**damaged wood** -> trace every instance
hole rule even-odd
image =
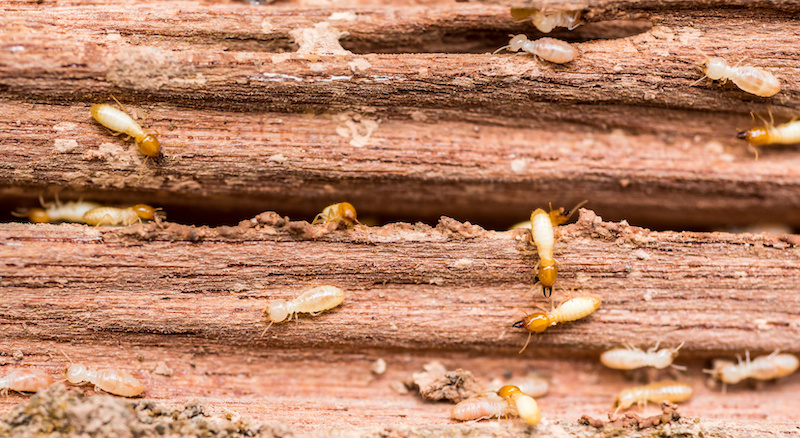
[[[403,388],[403,383],[433,360],[471,372],[483,386],[493,378],[525,375],[533,370],[551,382],[549,394],[538,402],[548,422],[534,429],[546,435],[552,426],[573,430],[580,415],[603,417],[620,388],[630,385],[622,373],[602,367],[597,359],[602,350],[629,342],[641,346],[685,344],[677,361],[690,369],[681,379],[693,383],[696,397],[681,409],[694,434],[708,433],[713,422],[691,419],[735,416],[731,431],[778,430],[795,415],[784,399],[796,393],[800,380],[796,374],[755,391],[739,385],[722,394],[701,371],[710,358],[793,348],[800,331],[794,271],[799,257],[796,236],[784,236],[654,232],[620,223],[603,222],[589,210],[583,210],[577,223],[561,227],[555,256],[560,265],[560,284],[575,295],[591,294],[603,298],[603,307],[583,321],[557,326],[534,338],[525,354],[516,354],[528,333],[510,327],[532,304],[549,305],[538,290],[531,296],[535,259],[522,231],[497,233],[444,217],[436,227],[405,224],[337,231],[335,224],[313,226],[268,212],[233,227],[195,227],[171,223],[136,225],[124,228],[95,228],[79,225],[42,225],[8,224],[0,227],[0,286],[1,352],[15,352],[1,358],[6,366],[36,366],[58,376],[72,360],[130,371],[146,386],[146,398],[175,406],[199,397],[208,400],[212,412],[232,412],[258,421],[289,422],[299,431],[344,421],[356,428],[352,436],[369,436],[374,426],[401,423],[415,429],[448,423],[451,404],[424,402]],[[344,304],[322,315],[273,326],[262,339],[264,310],[271,299],[289,298],[315,284],[335,284],[348,290]],[[518,433],[519,424],[508,422],[458,426],[497,429],[499,433]],[[370,370],[378,357],[387,363],[386,372],[378,377]],[[3,411],[26,399],[14,394],[0,406]]]
[[[136,5],[121,2],[103,7],[54,5],[43,12],[35,5],[15,1],[1,19],[10,31],[0,36],[0,45],[7,48],[0,63],[0,155],[6,164],[0,168],[6,210],[35,205],[36,190],[64,188],[63,197],[150,203],[192,212],[176,216],[182,222],[229,223],[267,209],[313,216],[325,205],[346,200],[378,217],[434,220],[443,214],[500,228],[524,219],[533,208],[551,202],[564,205],[586,199],[605,217],[656,227],[708,229],[716,226],[774,222],[800,226],[797,169],[800,152],[795,147],[763,148],[758,162],[735,134],[752,126],[750,112],[765,116],[770,108],[779,122],[798,115],[797,61],[792,55],[799,22],[783,9],[724,9],[640,11],[637,20],[646,24],[631,34],[631,22],[592,23],[576,29],[580,58],[565,66],[554,66],[525,56],[453,53],[459,51],[491,51],[508,42],[508,33],[533,32],[530,23],[514,23],[505,7],[463,4],[409,8],[402,15],[377,6],[351,9],[253,7],[241,4],[209,5],[190,2]],[[144,166],[128,142],[112,137],[88,118],[90,104],[109,101],[110,94],[120,98],[146,128],[159,131],[168,161],[164,167]],[[767,68],[783,80],[783,91],[769,100],[749,95],[728,84],[697,82],[704,55],[698,50],[734,61],[745,54],[749,64]],[[293,53],[296,31],[312,29],[311,41],[324,40],[337,54]],[[202,218],[205,204],[230,212],[226,218]],[[423,51],[427,48],[448,53],[375,53],[390,50]],[[387,46],[393,40],[406,48]]]
[[[444,217],[438,226],[399,224],[334,232],[336,225],[312,226],[305,222],[289,222],[271,212],[235,227],[213,228],[151,223],[114,230],[71,225],[6,225],[2,228],[3,290],[15,299],[3,299],[4,333],[9,338],[72,341],[94,339],[99,335],[122,342],[163,343],[163,336],[177,335],[249,346],[302,346],[335,345],[357,348],[440,349],[517,352],[528,332],[510,327],[521,315],[515,307],[529,309],[535,300],[550,305],[537,290],[531,295],[536,257],[524,240],[527,231],[493,232]],[[586,319],[558,327],[534,338],[530,346],[595,352],[622,344],[686,343],[681,352],[741,351],[762,352],[789,348],[800,335],[799,303],[791,291],[798,288],[795,272],[799,257],[794,236],[654,232],[620,223],[601,222],[591,211],[583,210],[579,222],[560,228],[561,239],[556,248],[561,288],[602,298],[603,307]],[[263,339],[259,337],[265,325],[264,311],[269,299],[290,298],[313,285],[337,285],[349,293],[343,305],[324,314],[324,330],[314,329],[323,323],[316,317],[272,328]]]

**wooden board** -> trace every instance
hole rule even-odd
[[[702,371],[713,358],[783,350],[800,354],[797,235],[651,231],[647,229],[706,230],[770,222],[791,230],[800,224],[800,151],[794,146],[762,149],[758,160],[735,135],[771,112],[782,123],[800,111],[797,1],[548,1],[546,8],[582,9],[588,23],[572,32],[554,31],[580,49],[579,58],[562,66],[496,50],[514,33],[542,36],[530,24],[512,21],[508,7],[541,7],[542,2],[398,3],[364,0],[347,7],[295,1],[263,6],[231,2],[43,1],[2,1],[0,62],[0,221],[19,221],[10,211],[37,206],[39,195],[120,204],[145,202],[164,208],[170,222],[115,229],[68,225],[0,224],[0,371],[35,365],[59,376],[70,360],[130,370],[146,384],[146,398],[173,407],[198,399],[214,414],[237,413],[257,423],[289,423],[291,431],[315,437],[334,427],[341,436],[515,434],[559,436],[597,432],[576,422],[584,414],[603,419],[617,391],[632,383],[625,374],[603,368],[596,359],[603,350],[629,343],[643,347],[685,344],[677,361],[690,369],[678,378],[693,384],[697,396],[680,410],[686,418],[658,433],[691,436],[793,435],[799,418],[794,409],[800,378],[795,375],[754,389],[744,383],[720,392]],[[480,381],[534,371],[550,380],[551,392],[539,402],[546,421],[530,431],[517,422],[450,424],[448,403],[425,402],[399,385],[434,359],[472,372]],[[527,334],[510,326],[536,304],[550,305],[540,292],[530,293],[538,260],[523,231],[498,232],[550,202],[567,207],[590,200],[577,223],[560,228],[556,254],[562,288],[602,298],[603,306],[586,320],[549,329],[518,355]],[[90,118],[88,107],[116,96],[146,129],[158,132],[167,160],[161,167],[142,160],[131,140],[113,136]],[[348,289],[345,305],[324,314],[274,326],[262,337],[266,304],[325,283]],[[730,85],[698,80],[707,54],[769,69],[782,81],[783,91],[770,99],[751,96]],[[389,225],[344,230],[307,224],[325,205],[346,200],[356,204],[363,222]],[[0,413],[28,399],[13,393],[0,401]],[[386,373],[377,377],[369,369],[379,357],[389,364]],[[621,430],[628,437],[650,433]]]

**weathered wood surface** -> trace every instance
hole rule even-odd
[[[66,196],[154,203],[178,210],[200,207],[178,220],[220,222],[201,207],[210,204],[233,212],[234,221],[267,209],[312,216],[325,204],[346,199],[381,217],[434,220],[440,213],[501,228],[524,218],[533,207],[552,201],[565,204],[587,199],[604,216],[658,227],[697,228],[771,220],[798,226],[798,151],[793,147],[765,150],[758,162],[734,134],[751,126],[749,111],[765,113],[768,107],[782,120],[797,114],[798,66],[793,51],[800,24],[783,10],[726,9],[659,13],[654,28],[626,38],[590,40],[579,44],[581,56],[568,66],[555,66],[523,56],[451,53],[494,49],[507,41],[507,34],[533,29],[529,24],[513,23],[504,7],[477,5],[437,5],[396,10],[381,8],[306,9],[178,2],[76,6],[56,3],[45,9],[24,2],[8,2],[2,19],[0,70],[2,182],[7,211],[22,203],[33,205],[37,189],[67,187]],[[87,107],[113,93],[141,115],[143,126],[160,131],[169,164],[140,173],[140,160],[120,138],[114,138],[90,120]],[[756,98],[727,85],[708,83],[689,86],[702,75],[697,67],[703,58],[696,49],[735,60],[745,54],[749,64],[767,67],[783,80],[784,91],[771,99]],[[441,50],[439,54],[347,54],[326,56],[292,53],[290,32],[324,22],[350,34],[341,42],[354,52]],[[588,30],[584,38],[611,38],[631,29],[619,23]],[[355,20],[330,20],[331,13],[355,12]]]
[[[36,206],[38,193],[119,203],[146,202],[165,207],[170,220],[190,224],[232,224],[266,209],[309,219],[328,203],[349,200],[367,217],[435,221],[442,213],[497,228],[528,218],[531,210],[550,201],[567,207],[585,198],[603,217],[678,229],[763,222],[800,226],[800,152],[794,146],[764,150],[757,162],[734,135],[751,125],[750,110],[788,120],[800,110],[797,2],[683,1],[550,1],[548,9],[586,9],[587,26],[552,34],[577,43],[581,57],[564,67],[509,54],[488,55],[517,32],[539,37],[529,23],[515,23],[508,14],[509,5],[431,3],[402,9],[364,0],[356,7],[312,7],[300,0],[267,7],[238,3],[45,1],[0,3],[0,209]],[[66,225],[0,224],[0,369],[40,365],[57,375],[68,359],[130,370],[145,381],[148,397],[172,405],[194,398],[268,422],[288,421],[296,431],[320,430],[346,423],[358,428],[351,436],[490,433],[504,437],[525,431],[513,423],[448,426],[449,405],[424,402],[389,388],[433,359],[466,369],[485,379],[536,370],[551,379],[553,390],[539,402],[548,421],[535,431],[542,435],[590,432],[574,423],[583,413],[603,418],[616,392],[628,383],[621,374],[601,368],[596,358],[603,349],[629,342],[640,346],[687,341],[679,357],[698,393],[682,412],[703,419],[688,435],[796,434],[798,375],[752,390],[743,385],[722,393],[706,386],[701,370],[711,357],[800,349],[797,236],[781,236],[654,232],[615,223],[600,223],[586,210],[578,224],[565,226],[556,253],[563,287],[603,298],[604,307],[583,322],[551,328],[517,356],[527,334],[509,326],[535,303],[529,293],[536,256],[525,252],[524,232],[497,233],[443,219],[438,227],[402,224],[348,231],[277,222],[272,214],[236,227],[200,228],[175,224],[134,226],[123,230]],[[108,101],[112,93],[149,129],[158,130],[168,158],[165,167],[144,166],[130,142],[110,135],[89,118],[89,105]],[[702,54],[697,50],[773,70],[785,89],[769,100],[748,95],[729,84],[699,83]],[[329,313],[273,327],[260,339],[268,299],[291,297],[317,284],[336,284],[350,291],[346,304]],[[296,31],[317,27],[318,48],[302,42]],[[379,357],[390,364],[384,377],[371,376],[368,366]],[[1,412],[26,399],[14,394],[0,401]],[[173,369],[172,377],[153,372],[160,361]]]
[[[744,146],[723,136],[744,126],[733,117],[718,126],[716,135],[695,138],[676,133],[630,135],[621,131],[555,132],[547,128],[512,128],[458,122],[421,123],[395,120],[382,121],[366,146],[359,148],[337,133],[354,123],[351,114],[308,117],[283,114],[212,112],[156,107],[146,115],[150,126],[160,131],[168,164],[164,167],[144,166],[132,142],[113,137],[92,120],[85,105],[68,106],[36,105],[7,102],[0,109],[6,116],[0,123],[3,162],[0,166],[6,220],[13,219],[9,212],[17,208],[37,206],[39,192],[52,201],[54,187],[61,188],[61,199],[86,199],[118,203],[148,202],[165,208],[169,218],[183,223],[219,223],[221,210],[232,210],[225,218],[230,224],[268,208],[311,218],[326,205],[348,199],[363,215],[435,222],[441,213],[502,229],[527,218],[532,210],[549,202],[569,207],[586,198],[591,207],[612,218],[679,228],[769,221],[800,225],[800,152],[789,148],[763,152],[757,162]],[[713,117],[707,117],[708,126],[714,126]]]
[[[584,413],[602,418],[615,392],[625,385],[622,374],[601,368],[596,358],[603,349],[629,342],[643,346],[686,342],[679,361],[691,367],[685,378],[696,386],[698,395],[685,409],[685,415],[743,420],[742,427],[752,420],[796,421],[797,415],[788,399],[800,388],[800,378],[794,376],[755,392],[738,386],[724,395],[707,387],[701,370],[710,358],[744,352],[763,353],[779,348],[797,353],[800,330],[796,236],[782,236],[655,232],[601,220],[585,209],[578,223],[561,228],[557,253],[564,287],[603,298],[603,307],[584,321],[555,327],[536,337],[523,355],[516,355],[527,334],[511,327],[522,309],[547,301],[529,292],[536,255],[525,252],[524,231],[493,232],[444,218],[436,228],[400,224],[344,231],[298,222],[287,223],[270,213],[236,227],[208,228],[149,224],[117,229],[70,226],[8,224],[0,227],[0,314],[0,350],[7,365],[40,365],[57,374],[68,364],[60,350],[73,360],[131,369],[147,383],[147,397],[173,404],[200,396],[218,409],[226,408],[262,420],[291,422],[302,429],[347,422],[354,425],[446,423],[449,406],[421,402],[412,395],[396,394],[388,384],[405,379],[432,358],[469,370],[484,379],[536,370],[552,379],[552,391],[540,404],[549,417],[571,423]],[[273,326],[262,339],[263,312],[269,299],[290,298],[314,284],[336,284],[349,290],[344,305],[328,313]],[[390,372],[380,378],[371,375],[368,368],[377,357],[387,360]],[[173,369],[171,378],[151,372],[159,361]],[[14,395],[2,404],[3,411],[22,399]],[[23,361],[13,358],[19,348]]]

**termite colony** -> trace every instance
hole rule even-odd
[[[559,272],[555,251],[557,227],[567,222],[583,202],[570,211],[539,208],[533,211],[528,222],[530,243],[536,247],[538,261],[534,267],[536,279],[531,291],[541,287],[544,298],[551,298],[550,309],[530,313],[510,326],[529,331],[520,355],[527,349],[534,334],[538,335],[555,326],[587,318],[601,307],[601,299],[594,296],[569,296],[556,306],[554,294]],[[41,207],[14,213],[36,223],[63,222],[82,223],[91,226],[125,226],[161,218],[158,209],[144,204],[121,208],[81,200],[62,203],[57,199],[49,204],[40,199]],[[517,416],[529,425],[539,424],[541,416],[534,392],[514,385],[505,385],[494,391],[489,391],[458,403],[451,411],[452,420],[464,421],[513,417]],[[725,385],[738,383],[745,379],[771,380],[787,376],[797,370],[799,363],[795,355],[776,352],[751,360],[747,351],[745,361],[716,360],[707,373]],[[269,322],[261,337],[275,324],[298,319],[298,314],[305,313],[315,316],[344,303],[345,291],[337,287],[325,285],[315,287],[290,300],[277,299],[270,302],[264,313]],[[780,81],[769,72],[759,67],[731,65],[721,57],[708,57],[703,64],[704,77],[714,81],[731,81],[743,91],[761,97],[770,97],[780,92]],[[141,154],[161,164],[164,158],[158,138],[146,131],[123,110],[107,104],[97,104],[90,107],[90,114],[98,123],[116,135],[124,134],[132,138]],[[71,364],[65,374],[66,380],[75,385],[92,384],[99,390],[126,397],[137,397],[145,391],[142,383],[127,371],[115,369],[94,370],[83,364]],[[673,348],[658,349],[658,345],[647,350],[631,346],[605,351],[600,358],[602,365],[619,370],[685,368],[673,363],[683,343]],[[687,401],[694,393],[691,384],[670,380],[622,389],[613,402],[617,411],[638,404]],[[532,40],[520,33],[498,50],[521,51],[555,64],[568,64],[577,58],[580,51],[565,41],[547,37]],[[794,144],[800,142],[800,120],[777,125],[771,120],[737,135],[753,148],[773,144]],[[543,12],[529,9],[511,9],[513,18],[530,20],[540,32],[548,33],[558,26],[572,30],[582,23],[580,11]],[[34,369],[22,369],[0,377],[0,391],[34,392],[50,385],[53,377]],[[312,221],[312,225],[335,223],[344,228],[352,228],[359,224],[355,207],[346,201],[325,207]]]

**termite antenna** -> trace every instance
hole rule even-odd
[[[274,321],[271,321],[269,325],[265,328],[263,332],[261,333],[260,338],[264,338],[263,337],[266,333],[271,327],[274,323]]]
[[[492,53],[493,56],[502,50],[503,50],[510,47],[510,45],[506,45],[501,47]]]
[[[690,83],[690,87],[692,87],[698,84],[708,77],[708,76],[705,75],[699,79],[691,84]]]
[[[566,221],[568,221],[571,216],[579,209],[583,206],[588,203],[588,200],[583,200],[583,201],[579,203],[569,211],[566,213],[568,213],[564,219]]]
[[[529,335],[526,341],[526,342],[523,347],[519,352],[518,354],[522,354],[527,347],[531,338],[532,334],[532,332],[529,332]]]
[[[59,349],[59,350],[67,359],[70,363],[70,364],[74,364],[74,363],[71,359],[63,350]]]

